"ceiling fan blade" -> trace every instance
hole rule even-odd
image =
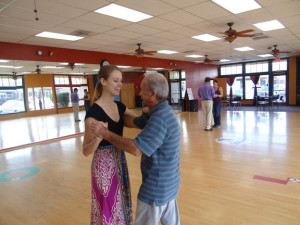
[[[147,51],[142,54],[149,55],[153,55],[158,52],[155,51]]]
[[[246,33],[250,32],[254,32],[254,30],[250,29],[246,30],[245,30],[237,32],[237,34]]]
[[[229,42],[235,41],[234,40],[238,37],[234,36],[227,36],[229,37],[225,37],[225,40]]]
[[[286,52],[280,51],[277,53],[292,53],[290,52]]]
[[[255,37],[254,33],[253,35],[249,34],[248,34],[238,34],[237,37]]]

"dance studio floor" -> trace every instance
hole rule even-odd
[[[182,225],[300,225],[300,112],[252,111],[224,111],[222,113],[222,127],[211,132],[205,132],[203,128],[201,111],[176,113],[181,125],[182,142],[181,147],[181,184],[178,199]],[[89,224],[90,206],[90,166],[92,157],[84,157],[81,152],[84,128],[83,118],[86,112],[80,112],[81,122],[75,124],[72,113],[28,118],[24,118],[0,122],[0,225],[84,225]],[[132,192],[133,210],[135,210],[137,192],[141,183],[141,177],[139,167],[140,158],[127,154]],[[139,130],[126,128],[123,136],[134,137],[138,134]]]

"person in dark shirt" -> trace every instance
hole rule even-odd
[[[104,122],[110,131],[122,136],[123,132],[124,122],[124,117],[135,117],[135,115],[127,109],[125,105],[120,102],[114,101],[114,97],[120,94],[122,83],[122,73],[118,67],[112,65],[102,66],[98,74],[98,82],[95,88],[94,103],[86,114],[85,123],[85,131],[83,145],[83,154],[86,156],[94,154],[92,164],[92,197],[91,224],[95,225],[106,224],[118,224],[133,225],[132,210],[131,195],[127,164],[124,151],[120,150],[109,142],[94,135],[91,130],[91,123],[96,120]]]
[[[215,95],[213,99],[213,110],[214,126],[212,127],[219,128],[221,127],[221,112],[222,106],[223,88],[219,86],[218,87],[218,82],[217,80],[213,80],[213,86],[215,91]]]

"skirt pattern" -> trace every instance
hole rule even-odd
[[[133,225],[132,212],[131,193],[128,172],[126,157],[124,152],[111,145],[109,146],[105,146],[102,150],[99,149],[95,152],[92,164],[92,202],[91,225]]]

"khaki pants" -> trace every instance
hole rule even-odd
[[[214,123],[212,110],[213,108],[213,101],[211,100],[203,100],[202,103],[202,108],[203,120],[204,128],[206,129],[210,129]]]
[[[73,111],[74,113],[75,121],[78,120],[79,120],[79,104],[78,103],[74,103],[72,102]]]

